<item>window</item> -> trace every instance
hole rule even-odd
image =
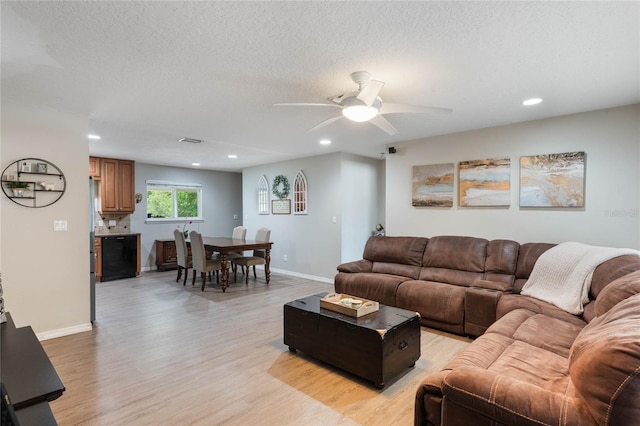
[[[294,182],[293,188],[294,208],[294,214],[307,214],[307,183],[306,178],[302,171],[298,171],[295,177]]]
[[[269,185],[267,179],[264,174],[259,180],[257,189],[258,201],[258,214],[269,214]]]
[[[147,220],[155,221],[191,219],[202,220],[202,186],[199,184],[189,184],[155,181],[147,181]]]

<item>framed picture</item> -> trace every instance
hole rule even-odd
[[[37,163],[37,173],[47,174],[47,164],[45,163]]]
[[[466,207],[510,206],[510,176],[511,172],[510,163],[510,158],[498,158],[496,159],[489,159],[466,161],[459,162],[458,176],[459,190],[458,194],[459,198],[459,206]]]
[[[584,207],[585,185],[584,181],[585,161],[585,152],[570,152],[566,153],[549,154],[520,157],[520,207]]]
[[[412,197],[412,206],[417,207],[453,207],[453,193],[454,163],[442,164],[417,166],[413,166]]]
[[[24,161],[20,163],[20,171],[22,172],[29,173],[32,171],[31,167],[31,163],[26,161]]]
[[[278,200],[272,200],[272,207],[271,205],[272,214],[291,214],[291,200],[289,199],[282,199]]]

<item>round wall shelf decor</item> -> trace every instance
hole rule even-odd
[[[16,161],[8,165],[2,173],[2,177],[1,184],[3,193],[13,202],[24,207],[37,208],[45,207],[53,204],[61,198],[66,190],[66,179],[60,168],[46,160],[35,158],[25,158]]]

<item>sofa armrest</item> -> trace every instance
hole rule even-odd
[[[345,263],[338,265],[337,269],[339,272],[352,273],[363,273],[372,272],[373,264],[370,260],[362,259],[361,260]]]
[[[421,383],[416,392],[414,410],[414,426],[441,426],[442,389],[442,385],[445,377],[452,371],[448,369],[430,375]]]
[[[535,425],[544,424],[558,424],[558,419],[563,419],[563,424],[595,425],[596,423],[582,399],[568,396],[563,392],[556,393],[522,381],[491,371],[476,367],[463,367],[450,372],[444,379],[443,386],[443,422],[447,422],[448,412],[454,419],[456,415],[453,411],[461,407],[501,424]]]
[[[465,334],[472,336],[481,336],[496,320],[496,312],[498,302],[503,293],[502,291],[473,286],[466,289],[465,296]]]
[[[485,289],[498,291],[506,293],[512,293],[513,284],[502,282],[486,280],[477,280],[472,283],[472,287],[476,287]]]

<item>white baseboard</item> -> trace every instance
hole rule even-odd
[[[39,341],[43,341],[59,337],[75,334],[92,330],[92,325],[89,321],[89,323],[81,324],[74,326],[38,333],[36,335]]]
[[[332,279],[316,276],[286,270],[274,268],[270,268],[270,271],[278,273],[285,275],[306,279],[318,281],[330,284],[334,284],[334,280]]]

